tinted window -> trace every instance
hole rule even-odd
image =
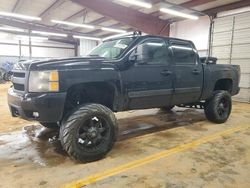
[[[143,63],[150,64],[161,64],[168,63],[170,59],[169,56],[170,55],[165,42],[162,40],[148,40],[138,45],[137,50],[136,48],[135,52],[137,56],[137,60],[139,61],[141,60],[145,62]]]
[[[192,45],[186,44],[187,45],[183,44],[184,45],[180,44],[172,44],[171,47],[173,51],[175,62],[177,64],[195,64],[196,62],[196,53],[195,53],[193,48],[190,46]]]
[[[109,59],[113,59],[119,57],[127,48],[133,40],[132,38],[126,38],[122,39],[118,39],[104,42],[92,50],[88,55],[91,56],[97,56],[104,57]]]

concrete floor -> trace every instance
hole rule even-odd
[[[57,139],[57,132],[44,129],[35,122],[27,122],[17,118],[11,118],[9,114],[6,102],[6,92],[9,84],[0,85],[0,187],[6,188],[31,187],[59,187],[76,180],[83,179],[91,175],[108,171],[137,160],[146,161],[144,164],[134,168],[126,169],[121,173],[115,173],[102,178],[99,182],[93,177],[90,184],[85,187],[111,188],[115,187],[164,188],[175,188],[188,187],[192,188],[201,187],[234,187],[246,188],[250,187],[250,129],[235,132],[204,143],[186,150],[177,152],[162,158],[148,162],[146,160],[147,156],[156,155],[160,152],[169,150],[185,143],[189,143],[198,139],[203,140],[204,137],[240,126],[250,126],[250,104],[234,103],[232,113],[229,120],[224,124],[219,125],[208,122],[205,118],[203,111],[199,110],[180,108],[175,107],[173,111],[169,113],[163,112],[158,109],[141,110],[119,113],[115,114],[119,120],[119,140],[115,145],[111,152],[102,160],[86,164],[79,164],[71,160],[61,148],[59,141]]]

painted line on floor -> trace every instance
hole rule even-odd
[[[249,124],[245,125],[241,125],[234,128],[233,128],[210,135],[201,138],[190,142],[188,143],[182,144],[170,149],[165,150],[161,152],[148,156],[144,158],[127,163],[104,171],[99,173],[94,174],[82,179],[74,181],[70,183],[64,185],[60,187],[63,188],[79,188],[96,182],[110,177],[121,173],[137,167],[142,166],[177,153],[191,149],[200,145],[220,138],[223,136],[227,136],[237,132],[246,130],[246,129],[250,128]]]

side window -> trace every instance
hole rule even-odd
[[[196,54],[192,46],[188,44],[172,44],[171,47],[172,48],[175,62],[177,65],[180,64],[195,64],[196,62]]]
[[[137,64],[165,64],[170,62],[170,52],[167,48],[165,41],[161,40],[148,40],[138,45],[135,51],[136,56],[136,60]]]

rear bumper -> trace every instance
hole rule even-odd
[[[35,120],[41,122],[56,122],[62,120],[63,116],[64,106],[66,97],[66,93],[30,93],[23,95],[17,94],[19,93],[14,92],[12,88],[11,87],[8,91],[8,102],[11,113],[13,117],[20,117],[27,120]],[[38,116],[36,114],[34,117],[34,112],[37,112]]]

